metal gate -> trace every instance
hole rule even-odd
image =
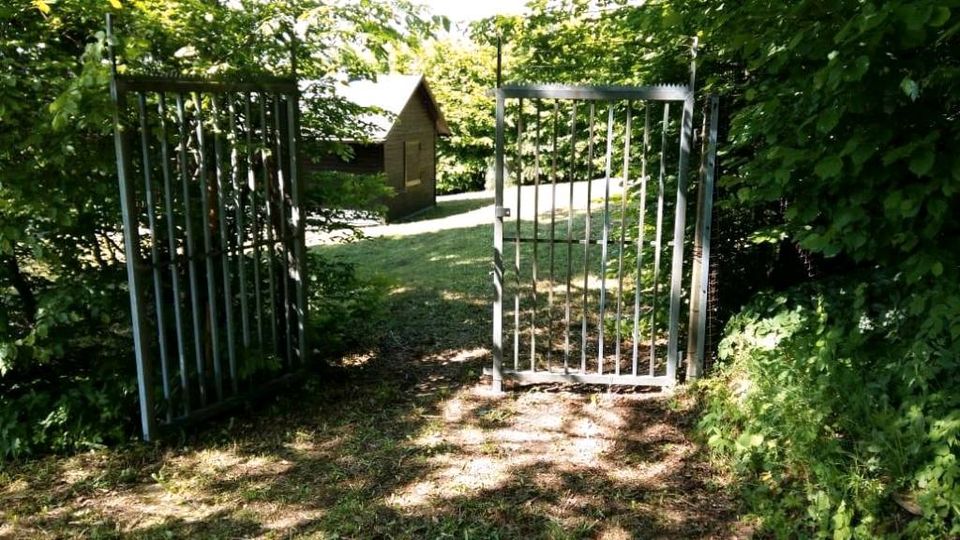
[[[692,85],[635,87],[529,86],[509,85],[496,89],[496,178],[494,236],[493,389],[501,392],[504,377],[524,383],[572,383],[671,386],[677,383],[680,364],[681,310],[689,302],[687,378],[699,377],[703,366],[713,181],[717,133],[718,99],[710,96],[704,118],[694,245],[685,247],[688,179],[693,138],[694,98]],[[509,153],[506,140],[508,119],[516,134]],[[516,187],[504,187],[508,161]],[[684,267],[684,251],[689,249],[692,268]],[[690,286],[684,291],[685,269],[690,272]],[[669,227],[673,230],[672,241],[664,242]],[[669,275],[663,266],[670,259]]]
[[[115,140],[142,427],[145,440],[156,438],[158,426],[203,418],[291,374],[306,359],[306,271],[302,190],[297,159],[299,90],[296,79],[263,78],[245,82],[117,75],[111,48],[111,94],[115,104]]]

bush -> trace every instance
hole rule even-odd
[[[394,194],[393,189],[387,185],[385,176],[381,174],[359,174],[337,171],[315,171],[307,175],[304,204],[307,214],[307,226],[325,232],[348,231],[357,232],[352,222],[353,218],[366,219],[383,219],[388,211],[384,201]]]
[[[68,287],[70,294],[60,293],[56,309],[41,302],[38,312],[43,315],[46,309],[56,314],[47,327],[38,323],[36,332],[18,340],[0,335],[0,347],[6,358],[0,378],[0,461],[48,452],[76,452],[128,440],[137,433],[137,394],[131,338],[129,332],[127,295],[126,290],[95,281],[80,289]],[[310,254],[308,271],[312,277],[309,299],[311,342],[325,359],[367,344],[376,336],[383,311],[384,288],[380,283],[359,279],[351,264]],[[52,298],[48,290],[43,298]]]
[[[0,460],[47,451],[80,451],[119,441],[133,433],[132,418],[136,418],[136,383],[128,315],[129,303],[127,292],[122,285],[122,267],[109,266],[101,270],[87,270],[54,282],[32,281],[37,301],[36,314],[31,325],[26,325],[16,298],[0,298],[0,310],[6,315],[0,322]]]
[[[761,519],[764,530],[777,536],[864,538],[899,536],[942,537],[960,535],[960,380],[955,375],[960,365],[960,301],[954,284],[928,284],[928,291],[904,287],[900,277],[867,281],[833,281],[802,287],[783,294],[762,295],[729,322],[719,350],[721,365],[714,379],[704,383],[707,412],[699,425],[714,453],[741,475],[748,506]]]
[[[308,301],[311,335],[311,343],[327,357],[338,355],[370,343],[375,339],[385,314],[384,303],[386,288],[384,283],[373,280],[365,280],[358,277],[352,264],[338,259],[329,259],[312,252],[309,259],[309,271],[312,278]]]

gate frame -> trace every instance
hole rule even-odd
[[[682,290],[684,239],[686,230],[687,178],[694,134],[693,125],[697,42],[694,38],[689,85],[670,85],[629,87],[615,86],[519,85],[500,85],[493,91],[496,99],[495,176],[493,259],[493,364],[490,370],[484,369],[484,374],[492,376],[492,392],[503,392],[503,379],[508,378],[524,384],[560,383],[607,384],[672,387],[677,383],[678,366],[682,360],[679,349],[680,317]],[[672,259],[666,375],[625,375],[609,373],[582,373],[503,369],[504,218],[510,215],[504,204],[505,170],[505,115],[507,99],[562,99],[586,101],[607,101],[682,102],[681,128]],[[707,289],[706,285],[709,274],[710,236],[717,137],[718,98],[712,95],[708,97],[709,115],[709,135],[705,132],[699,175],[697,214],[695,230],[687,356],[687,378],[694,379],[703,374]],[[707,132],[707,115],[704,113],[704,125]]]
[[[112,14],[106,14],[106,31],[110,75],[109,86],[113,109],[114,142],[121,207],[125,262],[129,292],[142,436],[148,442],[157,439],[160,433],[155,408],[154,365],[148,340],[155,338],[163,356],[161,364],[165,395],[169,384],[164,337],[153,334],[148,326],[142,273],[154,271],[154,287],[159,287],[156,260],[146,261],[142,253],[128,129],[122,116],[127,109],[127,93],[138,93],[141,137],[146,148],[144,97],[147,93],[176,93],[179,101],[184,94],[211,95],[246,94],[248,109],[252,93],[272,94],[277,136],[276,172],[280,191],[281,225],[294,228],[285,237],[267,241],[262,244],[280,247],[281,268],[285,270],[283,286],[278,283],[270,295],[287,288],[291,279],[296,283],[293,297],[285,292],[283,306],[286,323],[286,371],[246,392],[238,392],[234,358],[236,345],[249,345],[248,328],[236,333],[230,310],[226,313],[228,336],[224,344],[228,346],[233,395],[224,397],[220,391],[220,378],[217,374],[217,395],[211,402],[175,418],[168,412],[164,427],[200,421],[293,379],[296,375],[293,366],[305,366],[309,351],[306,332],[308,314],[305,234],[306,222],[302,204],[304,184],[299,174],[300,113],[299,109],[300,91],[296,75],[295,42],[291,48],[291,77],[285,78],[267,75],[241,81],[184,77],[131,76],[118,74],[115,54]],[[289,216],[283,216],[284,168],[289,176]],[[219,249],[222,256],[229,256],[229,249],[206,245],[199,251],[208,261]],[[231,293],[226,281],[223,290],[211,301],[211,306],[224,301],[226,294],[235,299],[241,292]],[[281,137],[279,100],[285,98],[286,135]],[[259,238],[249,246],[244,243],[236,246],[239,257],[249,247],[260,248]],[[156,238],[151,206],[148,211],[152,241]],[[162,304],[157,297],[158,325],[162,325]],[[216,157],[217,181],[222,181],[221,161]],[[282,163],[281,138],[286,144],[287,163]],[[150,182],[150,169],[145,167],[140,180]],[[205,220],[205,234],[209,234],[209,220]],[[207,268],[207,279],[217,279]],[[292,346],[294,330],[297,334],[296,346]],[[234,112],[232,103],[228,112],[232,119]],[[149,187],[147,205],[152,205]],[[281,342],[275,339],[274,346],[279,348]],[[202,130],[202,122],[198,121],[197,130]],[[195,291],[185,296],[194,299]],[[204,381],[199,381],[202,396]],[[214,111],[217,121],[223,119]],[[222,221],[224,209],[220,200]]]

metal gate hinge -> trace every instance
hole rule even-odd
[[[510,208],[499,206],[495,208],[495,217],[499,218],[510,217],[511,215]]]

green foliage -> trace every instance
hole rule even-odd
[[[845,280],[802,287],[784,294],[763,295],[730,321],[719,351],[722,365],[715,377],[704,385],[707,409],[700,426],[712,450],[730,462],[745,481],[745,494],[753,512],[762,517],[764,529],[777,536],[872,538],[905,534],[918,537],[953,537],[960,533],[960,379],[955,376],[960,366],[960,299],[955,283],[932,285],[925,291],[908,290],[901,276],[868,284]]]
[[[715,32],[729,48],[722,52],[739,58],[751,75],[744,85],[744,100],[731,119],[731,146],[750,158],[724,180],[729,188],[737,190],[740,204],[756,205],[779,200],[789,201],[782,223],[789,236],[809,251],[901,268],[912,282],[955,263],[955,250],[943,243],[958,229],[956,214],[948,211],[960,188],[960,161],[951,150],[960,140],[960,130],[956,125],[958,70],[956,19],[942,2],[880,3],[842,2],[825,14],[802,1],[774,15],[764,10],[737,9]]]
[[[312,251],[308,260],[309,274],[313,276],[307,304],[310,314],[310,342],[328,358],[373,342],[379,335],[378,329],[383,327],[383,318],[385,314],[385,299],[387,286],[378,280],[358,278],[354,265],[339,259],[325,257]]]
[[[0,460],[34,453],[38,451],[75,451],[101,447],[105,444],[122,440],[128,433],[127,421],[135,412],[135,385],[132,377],[120,384],[113,380],[97,382],[110,376],[106,371],[90,374],[66,374],[56,382],[45,387],[33,385],[24,393],[18,392],[19,388],[8,388],[0,397]]]
[[[308,225],[321,231],[332,232],[339,230],[349,230],[355,232],[352,222],[346,218],[348,213],[352,215],[359,214],[363,217],[384,217],[387,209],[383,202],[394,192],[387,184],[383,174],[364,175],[335,171],[318,171],[308,175],[305,192],[305,203]]]
[[[453,193],[480,189],[484,187],[485,173],[492,163],[495,124],[493,115],[494,99],[489,93],[496,83],[495,47],[476,43],[457,41],[448,38],[430,43],[422,49],[395,59],[396,68],[402,71],[418,71],[423,73],[451,129],[451,136],[439,138],[437,142],[437,193]]]
[[[298,74],[330,87],[337,76],[360,77],[382,71],[392,44],[417,45],[441,20],[424,17],[421,9],[404,0],[352,3],[334,6],[322,2],[246,1],[232,3],[180,0],[165,2],[110,2],[103,0],[40,1],[14,0],[0,5],[0,458],[53,450],[76,450],[119,440],[131,434],[134,411],[132,343],[129,327],[129,308],[119,242],[121,227],[113,145],[104,24],[106,11],[115,11],[117,69],[124,73],[235,77],[266,72],[286,76],[291,68],[291,35],[295,28]],[[305,129],[335,135],[347,114],[334,103],[322,103],[303,114]],[[342,195],[371,199],[360,187]],[[249,363],[267,369],[275,359]]]

